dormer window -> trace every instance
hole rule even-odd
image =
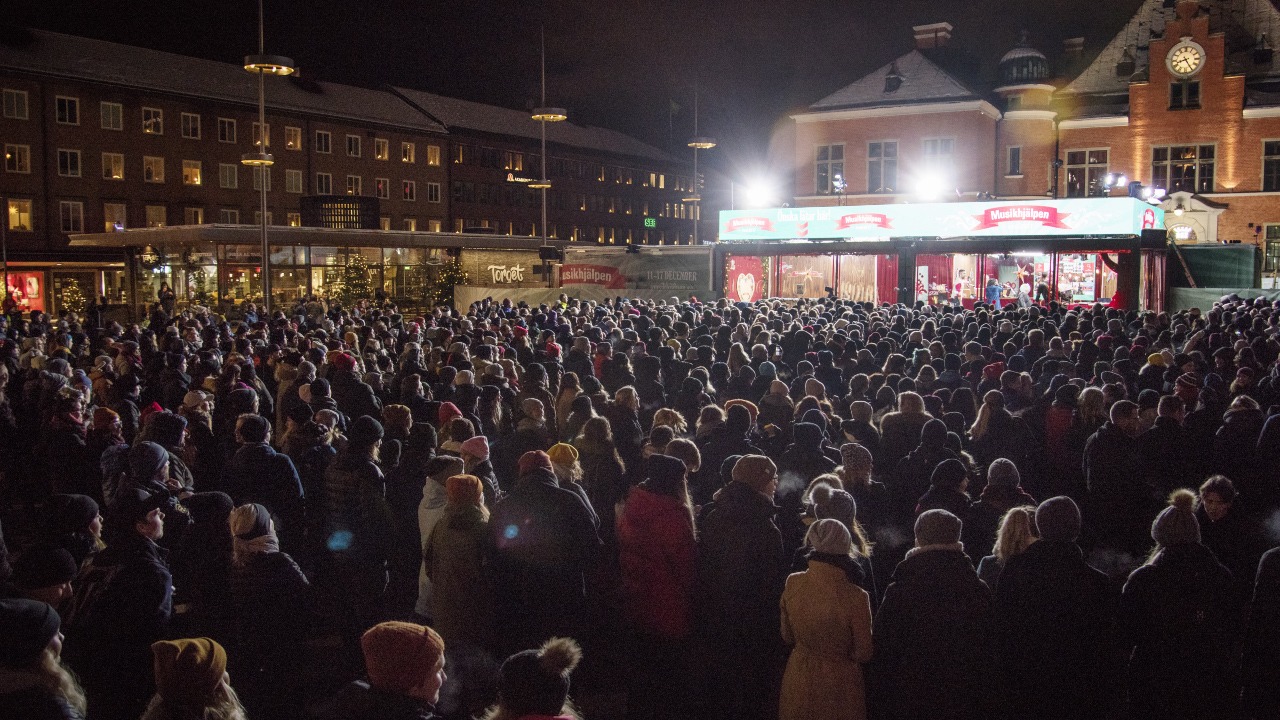
[[[884,93],[892,93],[898,90],[903,83],[903,79],[899,73],[895,63],[891,65],[888,73],[885,78]]]

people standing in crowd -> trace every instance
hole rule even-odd
[[[218,643],[208,638],[186,638],[155,642],[151,648],[154,658],[154,677],[156,692],[141,720],[183,720],[194,717],[216,717],[231,720],[247,720],[246,712],[230,682],[225,649]]]
[[[335,701],[336,720],[431,720],[436,717],[434,710],[447,676],[445,669],[445,642],[431,627],[400,621],[387,621],[374,626],[361,635],[360,643],[364,660],[366,679],[353,681],[341,690]]]
[[[85,720],[87,706],[86,695],[73,674],[63,663],[61,655],[63,644],[60,616],[46,603],[28,599],[0,599],[0,686],[0,717],[36,720]]]

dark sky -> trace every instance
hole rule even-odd
[[[1055,60],[1063,38],[1085,35],[1087,51],[1096,49],[1121,27],[1142,0],[644,0],[627,3],[616,0],[266,0],[266,52],[289,55],[310,78],[371,86],[390,83],[511,107],[529,107],[538,97],[538,26],[546,24],[549,104],[567,107],[574,122],[611,127],[667,149],[670,101],[682,107],[674,119],[675,148],[692,136],[694,85],[700,89],[700,131],[721,141],[707,161],[732,175],[749,174],[766,166],[770,136],[789,111],[812,102],[912,48],[911,25],[948,20],[955,26],[953,43],[975,54],[989,70],[1026,28],[1034,44]],[[256,48],[256,3],[251,0],[5,0],[8,22],[236,63]]]

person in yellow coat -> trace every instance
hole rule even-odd
[[[852,541],[849,531],[836,519],[822,519],[813,523],[806,533],[805,544],[813,549],[808,558],[808,570],[788,576],[781,601],[781,631],[784,641],[793,646],[784,674],[780,699],[780,720],[866,720],[866,702],[862,666],[872,658],[872,622],[869,594],[851,581],[846,568],[852,567]]]

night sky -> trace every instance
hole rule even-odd
[[[733,177],[768,171],[770,139],[789,111],[805,106],[912,48],[911,25],[942,21],[954,24],[953,43],[977,56],[991,75],[998,59],[1026,28],[1034,44],[1056,61],[1063,38],[1086,36],[1086,53],[1096,52],[1141,4],[1141,0],[745,0],[652,0],[625,3],[614,0],[452,0],[445,2],[398,0],[266,0],[266,51],[291,56],[308,78],[370,86],[393,84],[514,108],[533,107],[538,97],[538,37],[540,24],[546,25],[549,104],[567,107],[572,121],[617,129],[660,147],[688,152],[683,143],[693,135],[694,87],[700,96],[700,134],[714,136],[721,145],[703,156],[706,162]],[[236,63],[256,48],[256,3],[252,0],[160,0],[128,2],[117,0],[5,0],[7,14],[0,21]],[[669,139],[669,110],[673,100],[680,108]]]

